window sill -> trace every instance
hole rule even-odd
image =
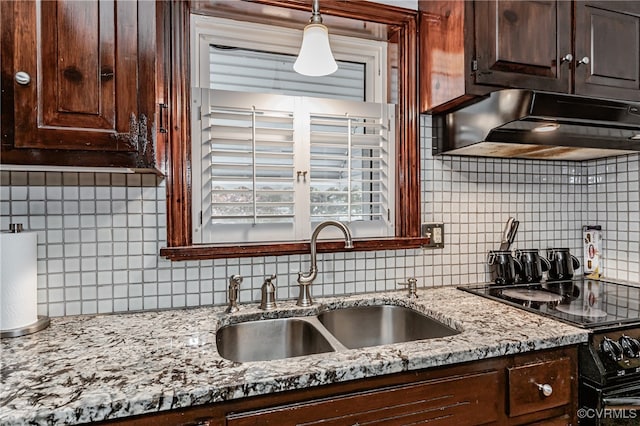
[[[266,244],[222,245],[203,245],[163,248],[159,251],[161,256],[173,261],[203,260],[225,258],[290,255],[301,254],[308,254],[310,250],[310,242],[297,242],[295,243]],[[396,238],[369,240],[354,240],[354,249],[344,250],[344,241],[322,241],[317,244],[317,249],[319,253],[328,252],[392,250],[418,248],[428,243],[430,239],[419,237]]]

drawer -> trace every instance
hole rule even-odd
[[[559,358],[561,359],[508,368],[508,398],[509,402],[508,413],[510,417],[514,417],[564,405],[571,403],[572,375],[571,363],[569,358]],[[550,385],[552,392],[546,397],[538,385]]]

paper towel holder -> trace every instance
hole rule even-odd
[[[48,316],[44,316],[38,315],[36,322],[26,326],[5,330],[0,330],[0,338],[4,338],[19,337],[25,335],[34,333],[44,329],[49,326],[50,320]],[[11,223],[9,226],[9,233],[19,233],[23,231],[23,227],[22,223]]]
[[[38,315],[38,320],[34,323],[30,325],[14,329],[4,330],[0,332],[0,338],[4,338],[19,337],[25,335],[34,333],[44,329],[49,326],[50,320],[48,316],[44,316]]]

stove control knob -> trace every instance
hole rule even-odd
[[[631,358],[640,358],[640,341],[637,339],[626,335],[622,335],[619,339],[619,343],[623,350],[625,356]]]
[[[605,336],[603,340],[600,344],[600,351],[614,361],[617,362],[622,361],[624,352],[622,346],[618,342],[611,339]]]

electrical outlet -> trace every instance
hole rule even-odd
[[[423,247],[430,248],[443,248],[444,246],[445,233],[444,232],[444,224],[422,224],[422,237],[428,239],[427,243],[422,245]]]

